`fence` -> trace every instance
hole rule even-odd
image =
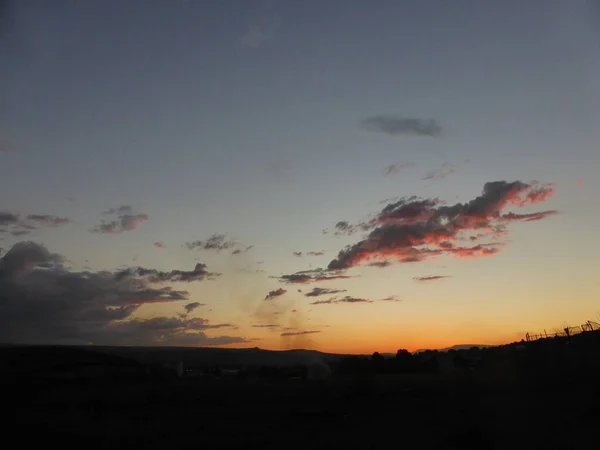
[[[543,333],[526,333],[526,341],[529,342],[541,339],[556,337],[567,337],[584,332],[600,330],[600,324],[593,321],[588,321],[580,326],[571,327],[567,327],[560,331],[554,331],[549,333],[545,330],[543,330]]]

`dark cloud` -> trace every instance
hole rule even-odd
[[[316,287],[311,290],[311,291],[304,294],[307,297],[316,297],[324,295],[331,295],[339,293],[346,292],[346,290],[344,289],[332,289]]]
[[[304,284],[342,279],[353,278],[353,276],[344,275],[340,271],[332,270],[325,270],[320,268],[318,269],[314,269],[302,271],[273,278],[278,278],[280,282],[288,284]]]
[[[333,235],[338,236],[347,236],[352,234],[358,231],[367,231],[370,227],[369,222],[364,222],[356,224],[351,224],[347,221],[340,221],[335,224],[334,228]],[[331,234],[328,229],[323,230],[323,234]]]
[[[280,335],[281,337],[292,336],[298,336],[312,334],[321,333],[321,331],[317,330],[312,330],[310,331],[288,332],[284,332]]]
[[[367,265],[371,267],[384,268],[389,266],[393,264],[389,261],[385,260],[382,261],[374,261],[367,264]]]
[[[137,267],[129,268],[117,273],[116,276],[120,279],[131,277],[137,277],[146,279],[150,282],[154,283],[167,282],[186,282],[201,281],[205,279],[211,279],[222,274],[208,272],[206,264],[197,263],[194,269],[190,271],[176,270],[172,270],[167,272],[154,269],[149,269],[141,267]]]
[[[324,251],[310,251],[305,253],[308,256],[320,256],[324,255]],[[293,255],[297,257],[301,257],[305,254],[302,252],[293,252]]]
[[[166,246],[164,242],[162,241],[158,241],[153,244],[153,245],[158,248],[166,248]]]
[[[268,328],[272,329],[275,328],[279,328],[279,325],[272,324],[268,324],[266,325],[252,325],[253,328]]]
[[[185,247],[189,250],[214,250],[219,251],[229,249],[234,247],[238,244],[233,240],[226,240],[226,234],[214,234],[206,240],[198,240],[185,243]]]
[[[435,276],[413,277],[414,280],[421,282],[432,281],[439,280],[451,277],[449,276],[445,276],[437,275]]]
[[[60,226],[70,223],[69,219],[51,215],[31,214],[22,218],[18,215],[7,212],[0,212],[0,226],[6,226],[11,227],[10,234],[14,236],[24,236],[41,226],[54,228]],[[3,229],[2,232],[8,232],[8,229]]]
[[[397,162],[384,167],[383,171],[383,175],[386,176],[395,175],[400,173],[407,169],[411,168],[415,166],[415,163],[411,162]]]
[[[11,235],[18,237],[27,235],[31,233],[31,231],[29,230],[18,230],[18,229],[10,232]]]
[[[46,215],[32,214],[27,216],[27,220],[51,227],[55,227],[63,225],[70,223],[69,219],[51,215]]]
[[[390,296],[382,299],[376,300],[362,298],[350,296],[346,296],[344,297],[333,297],[328,299],[318,300],[309,304],[312,305],[336,304],[351,303],[349,304],[363,303],[372,303],[376,301],[397,302],[401,301],[395,296]]]
[[[508,221],[525,221],[527,222],[540,220],[547,217],[559,213],[555,210],[548,210],[539,212],[524,214],[509,213],[502,215],[502,219]]]
[[[379,132],[395,136],[400,135],[410,135],[435,137],[440,135],[442,130],[435,120],[433,119],[408,118],[392,115],[387,115],[384,114],[367,117],[361,122],[361,126],[364,130]]]
[[[5,212],[0,212],[0,226],[6,226],[13,225],[19,222],[19,216],[11,213]]]
[[[119,234],[126,231],[131,231],[137,229],[141,224],[149,219],[148,215],[144,214],[134,214],[131,206],[125,205],[118,208],[112,208],[104,212],[103,214],[116,216],[115,220],[108,221],[104,221],[100,224],[90,230],[91,232],[103,234]]]
[[[254,247],[255,246],[252,245],[248,246],[243,249],[237,249],[233,251],[232,250],[232,255],[237,255],[242,253],[246,253]]]
[[[507,224],[512,220],[517,220],[518,216],[503,213],[507,207],[523,207],[546,201],[554,192],[553,186],[548,184],[497,181],[485,183],[482,195],[466,203],[459,203],[449,206],[445,205],[438,199],[419,199],[415,197],[404,198],[385,206],[375,218],[363,225],[372,229],[366,238],[340,251],[337,257],[329,263],[328,270],[339,272],[361,264],[376,261],[395,259],[401,262],[417,262],[444,254],[465,257],[488,256],[499,252],[498,246],[502,243],[487,242],[471,246],[462,245],[462,241],[466,239],[475,240],[467,235],[475,233],[501,236],[507,233]],[[540,217],[530,215],[529,220],[534,220],[550,215],[544,212]]]
[[[204,330],[231,327],[231,324],[211,324],[205,319],[189,319],[162,317],[145,320],[131,317],[142,304],[189,300],[189,292],[166,287],[153,287],[145,277],[124,276],[108,271],[93,272],[89,271],[73,272],[64,266],[65,257],[49,252],[47,248],[34,242],[20,242],[12,247],[0,260],[0,341],[16,343],[55,343],[74,344],[91,342],[109,345],[217,345],[245,341],[241,338],[225,336],[211,338],[200,331]]]
[[[184,308],[186,312],[186,314],[189,314],[199,307],[204,306],[206,306],[205,305],[199,302],[193,302],[185,305],[184,304]]]
[[[323,300],[318,300],[309,304],[313,305],[333,304],[346,303],[373,303],[373,300],[366,299],[349,296],[346,296],[341,298],[335,297],[329,299]]]
[[[102,213],[102,214],[107,215],[123,215],[132,214],[133,212],[133,208],[129,205],[124,205],[117,208],[111,208],[108,210]]]
[[[280,289],[274,290],[269,292],[264,299],[265,300],[270,300],[277,297],[284,295],[286,292],[287,294],[287,290],[282,288],[278,288]]]

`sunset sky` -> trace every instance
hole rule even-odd
[[[269,349],[310,348],[328,352],[390,352],[464,344],[497,344],[521,339],[525,333],[577,325],[600,317],[598,265],[600,216],[600,5],[592,0],[415,1],[279,0],[251,1],[181,0],[41,1],[0,2],[0,326],[0,342],[257,347]]]

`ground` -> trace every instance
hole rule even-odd
[[[43,444],[58,442],[64,448],[73,445],[95,448],[137,447],[142,448],[254,448],[376,448],[537,449],[558,449],[581,448],[583,443],[594,442],[600,422],[599,385],[594,377],[583,377],[579,380],[557,378],[538,383],[530,379],[505,379],[502,383],[484,373],[467,372],[447,375],[392,375],[388,376],[336,378],[315,382],[298,380],[270,382],[213,379],[99,383],[53,383],[46,385],[16,383],[9,395],[14,421],[10,431],[20,437],[20,443]]]

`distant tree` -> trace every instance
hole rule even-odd
[[[405,349],[399,349],[396,354],[396,360],[401,361],[408,361],[412,360],[412,353]]]
[[[377,352],[374,352],[371,358],[371,361],[375,370],[378,372],[383,372],[385,368],[385,358]]]

